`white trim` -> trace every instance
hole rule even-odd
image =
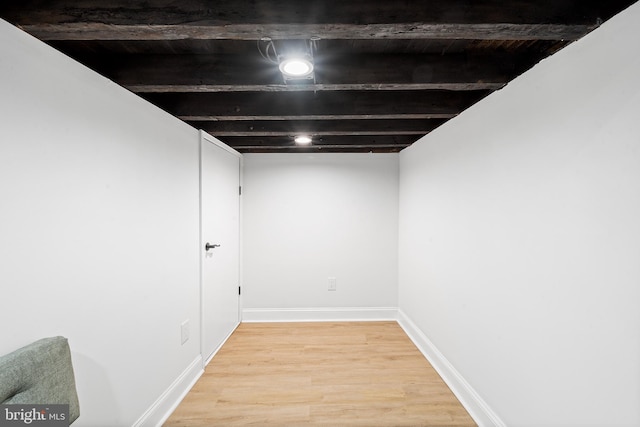
[[[506,427],[506,425],[454,367],[419,328],[416,324],[411,321],[402,310],[398,310],[398,322],[405,332],[438,373],[452,391],[474,420],[481,427]]]
[[[202,183],[203,169],[203,162],[202,158],[203,154],[203,142],[205,139],[205,133],[201,130],[199,131],[198,152],[198,208],[198,237],[199,241],[197,250],[199,267],[199,296],[198,300],[199,304],[199,347],[201,358],[203,360],[204,348],[204,302],[203,269],[203,260],[202,249],[204,245],[203,232],[203,216],[202,212],[203,208],[203,187]],[[203,362],[203,367],[205,366]]]
[[[160,426],[167,420],[204,372],[202,365],[202,358],[199,354],[187,368],[133,425],[133,427]]]
[[[243,270],[244,272],[244,246],[243,244],[244,240],[243,225],[244,221],[243,204],[243,200],[242,193],[244,189],[244,158],[242,155],[239,159],[239,187],[240,185],[239,193],[239,249],[238,259],[239,271],[239,281],[238,285],[240,290],[240,294],[238,300],[238,323],[242,322],[243,297],[244,293],[242,292],[244,277]]]
[[[242,158],[242,154],[236,150],[229,146],[225,144],[216,138],[204,131],[204,130],[200,129],[199,131],[201,140],[205,140],[219,147],[228,152],[233,154],[239,158]]]
[[[198,155],[199,179],[199,245],[198,249],[199,259],[199,291],[200,313],[200,351],[204,368],[208,364],[238,326],[242,319],[242,295],[238,295],[238,317],[235,325],[219,346],[208,356],[204,354],[205,350],[204,346],[205,341],[204,314],[205,309],[204,296],[203,257],[204,240],[203,237],[203,173],[203,143],[210,143],[219,148],[233,155],[238,158],[238,182],[241,189],[243,182],[243,158],[242,154],[217,139],[201,129],[199,131]],[[238,199],[238,283],[238,287],[242,288],[242,198],[240,193]]]
[[[397,320],[397,308],[393,307],[357,307],[335,308],[328,307],[324,308],[284,308],[262,309],[243,309],[242,314],[242,322],[289,322],[312,321],[368,321]]]

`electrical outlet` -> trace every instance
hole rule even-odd
[[[189,339],[189,319],[188,319],[181,323],[181,344],[184,345]]]
[[[329,277],[328,280],[328,290],[331,291],[336,291],[337,289],[337,281],[335,277]]]

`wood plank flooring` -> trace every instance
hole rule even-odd
[[[442,380],[396,322],[316,322],[312,323],[242,323],[206,368],[204,374],[166,423],[166,427],[255,425],[260,426],[294,426],[315,425],[338,426],[449,426],[464,427],[476,425]]]

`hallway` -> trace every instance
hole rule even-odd
[[[204,374],[164,426],[262,425],[267,426],[317,425],[406,426],[475,426],[473,421],[442,380],[396,322],[318,322],[314,323],[242,323],[206,368]]]

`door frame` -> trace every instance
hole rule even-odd
[[[203,257],[202,253],[204,245],[202,209],[203,209],[202,190],[202,148],[204,143],[210,143],[239,158],[238,179],[240,187],[239,191],[238,220],[238,236],[239,240],[238,245],[238,285],[241,291],[238,297],[238,318],[234,331],[242,320],[243,299],[242,252],[242,230],[243,212],[242,205],[243,169],[243,158],[242,154],[223,143],[203,130],[199,130],[198,150],[199,192],[199,246],[198,251],[199,279],[200,317],[200,352],[203,364],[203,370],[212,359],[233,332],[233,330],[214,351],[211,355],[204,354],[204,291],[203,268]]]

